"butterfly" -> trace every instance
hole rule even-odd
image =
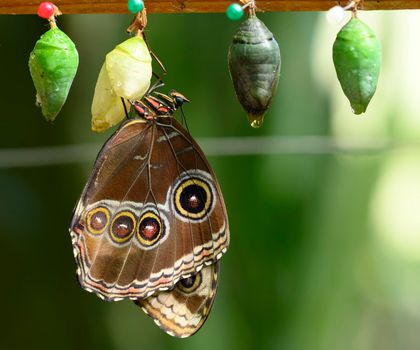
[[[215,175],[203,152],[186,129],[173,116],[174,111],[188,101],[181,93],[171,92],[168,96],[154,91],[139,101],[130,101],[137,118],[127,119],[103,146],[97,157],[91,174],[73,213],[70,229],[79,282],[84,289],[108,301],[128,299],[134,300],[164,331],[173,336],[186,337],[194,333],[202,326],[212,306],[216,292],[220,259],[228,248],[230,239],[227,213],[221,190]]]

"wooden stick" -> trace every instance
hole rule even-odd
[[[200,13],[225,12],[226,8],[234,0],[144,0],[148,13]],[[52,0],[60,9],[65,14],[112,13],[128,13],[126,0]],[[267,12],[280,11],[322,11],[327,10],[337,4],[346,5],[348,1],[314,0],[257,0],[257,5],[259,10]],[[390,1],[392,0],[364,0],[361,9],[370,10],[420,9],[420,0]],[[0,0],[0,14],[35,14],[38,6],[41,0]]]

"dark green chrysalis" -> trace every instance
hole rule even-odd
[[[42,108],[42,112],[48,122],[54,120],[64,104],[77,70],[79,60],[77,51],[73,42],[66,34],[56,27],[53,27],[40,37],[30,55],[29,62],[29,68],[36,90],[36,103]]]
[[[357,18],[353,17],[339,32],[333,46],[333,59],[338,79],[345,94],[349,100],[352,108],[355,114],[359,114],[364,113],[376,89],[380,70],[381,60],[381,50],[380,43],[375,34],[370,27]]]
[[[248,118],[252,127],[261,127],[264,115],[267,110],[276,91],[280,74],[280,68],[281,62],[279,46],[272,34],[263,23],[255,15],[251,15],[248,19],[243,22],[233,39],[229,49],[228,58],[229,69],[237,97],[242,106],[248,114]]]

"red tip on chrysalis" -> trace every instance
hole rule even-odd
[[[39,6],[37,12],[37,13],[39,17],[47,19],[51,17],[55,14],[58,9],[53,3],[49,2],[42,2]]]

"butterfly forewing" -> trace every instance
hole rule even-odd
[[[146,298],[157,291],[172,289],[178,281],[217,261],[226,250],[229,243],[229,234],[226,210],[221,192],[214,174],[202,151],[186,130],[172,118],[165,117],[154,120],[132,120],[125,123],[107,142],[99,154],[92,173],[76,208],[70,229],[78,268],[79,279],[81,286],[107,300]]]
[[[182,280],[177,283],[174,289],[166,292],[161,292],[146,299],[136,301],[136,304],[142,308],[155,322],[160,328],[170,335],[178,337],[188,337],[198,331],[205,321],[211,309],[216,293],[218,280],[219,262],[206,267],[198,273],[187,279]]]

